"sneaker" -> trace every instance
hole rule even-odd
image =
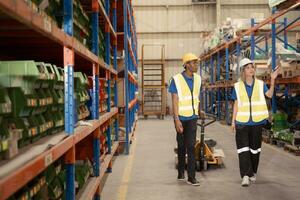
[[[200,182],[195,178],[188,178],[188,179],[187,183],[192,185],[195,186],[200,186]]]
[[[250,182],[249,181],[249,176],[244,176],[242,180],[241,186],[242,185],[244,187],[245,187],[249,186]]]
[[[179,173],[177,179],[177,180],[182,181],[186,180],[185,179],[185,177],[183,173]]]
[[[256,174],[253,175],[253,176],[249,178],[250,181],[254,183],[255,181],[256,183]]]

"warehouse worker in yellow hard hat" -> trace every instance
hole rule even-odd
[[[234,88],[232,92],[231,99],[234,100],[232,123],[232,129],[236,131],[236,142],[239,161],[240,173],[242,180],[241,186],[249,186],[250,182],[254,183],[256,180],[256,176],[258,168],[260,152],[261,152],[262,130],[263,127],[266,123],[269,116],[265,96],[269,98],[273,96],[275,80],[278,74],[278,68],[271,73],[270,90],[264,82],[255,77],[255,66],[253,62],[247,58],[243,58],[239,63],[241,74],[239,81],[234,84]]]
[[[188,177],[187,181],[188,183],[196,186],[200,185],[198,180],[195,177],[195,148],[197,125],[197,120],[200,114],[202,115],[199,105],[199,97],[201,85],[201,77],[197,74],[199,62],[198,56],[188,53],[183,56],[183,62],[184,72],[179,73],[172,77],[170,85],[169,90],[172,96],[173,111],[174,119],[174,123],[177,134],[178,160],[178,175],[177,179],[183,181],[185,180],[185,176],[184,172],[185,168],[185,156],[187,152],[188,160],[187,167]]]

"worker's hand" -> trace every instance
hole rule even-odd
[[[177,120],[174,120],[175,126],[175,130],[176,128],[177,133],[183,133],[183,127],[181,121],[179,119],[175,119]]]
[[[206,115],[204,111],[200,111],[199,116],[200,119],[205,119],[206,117]]]
[[[282,67],[280,65],[278,66],[273,70],[275,71],[272,71],[271,76],[271,80],[274,81],[277,77],[279,73],[279,69]]]
[[[236,123],[232,122],[231,127],[233,133],[234,133],[236,129],[235,128],[235,124]]]

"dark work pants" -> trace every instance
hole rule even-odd
[[[178,157],[178,173],[182,173],[183,175],[185,168],[185,156],[187,152],[188,160],[187,166],[188,176],[190,178],[195,178],[195,145],[196,139],[197,123],[197,119],[192,119],[194,120],[181,121],[183,128],[183,134],[177,133]]]
[[[256,173],[257,173],[261,149],[262,135],[262,129],[263,125],[254,126],[238,125],[236,127],[236,142],[239,160],[240,173],[241,177],[247,176],[251,177]]]

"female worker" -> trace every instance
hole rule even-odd
[[[274,90],[274,86],[275,80],[278,74],[278,67],[271,74],[270,90],[264,82],[255,78],[255,66],[253,62],[247,58],[243,58],[240,62],[240,77],[239,81],[235,83],[231,98],[234,102],[232,120],[231,128],[236,131],[236,142],[239,161],[240,173],[242,180],[241,186],[249,186],[250,182],[255,182],[259,162],[259,158],[261,150],[262,128],[266,123],[269,116],[265,96],[272,98]]]

